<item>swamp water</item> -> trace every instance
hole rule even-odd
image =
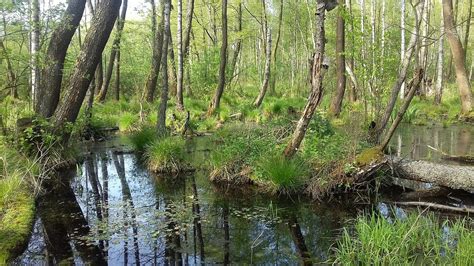
[[[180,264],[299,264],[307,259],[316,262],[325,261],[344,221],[356,215],[354,207],[335,204],[314,204],[305,199],[282,199],[260,196],[254,192],[242,192],[215,186],[208,181],[208,173],[200,167],[195,173],[187,176],[180,181],[167,181],[148,172],[133,154],[122,154],[114,147],[95,147],[81,165],[60,177],[65,183],[54,187],[38,200],[37,217],[27,250],[15,262],[19,264],[55,264],[61,262],[81,264],[106,264],[112,265],[137,264],[147,265]],[[209,154],[205,141],[199,140],[189,145],[189,155],[196,165],[204,165]]]
[[[200,137],[188,144],[188,154],[199,171],[173,182],[149,173],[140,163],[136,155],[120,153],[120,141],[110,141],[90,149],[90,155],[76,169],[60,174],[64,184],[51,186],[48,193],[38,199],[37,208],[37,217],[27,249],[14,263],[21,264],[56,264],[61,262],[81,264],[106,264],[112,265],[137,264],[147,265],[180,264],[243,264],[298,265],[305,261],[320,263],[328,259],[330,250],[348,219],[356,217],[358,206],[353,204],[327,203],[312,203],[306,198],[281,199],[215,186],[208,181],[208,173],[204,170],[209,154],[209,143]],[[396,134],[392,143],[392,151],[409,158],[418,159],[440,160],[440,156],[426,146],[426,144],[457,155],[472,154],[470,139],[473,128],[454,127],[450,128],[402,127]]]

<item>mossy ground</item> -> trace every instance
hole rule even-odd
[[[29,164],[23,157],[15,152],[4,144],[0,138],[0,264],[4,264],[21,250],[24,244],[26,244],[34,221],[35,209],[34,194],[28,181],[32,168],[25,166]],[[21,164],[24,168],[17,166]]]

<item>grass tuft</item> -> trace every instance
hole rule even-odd
[[[157,135],[156,130],[150,127],[145,127],[140,130],[133,133],[129,136],[129,140],[133,147],[135,151],[139,153],[143,153],[147,147],[149,145],[154,141],[157,139]]]
[[[154,172],[159,173],[179,173],[187,170],[188,168],[185,162],[185,142],[182,138],[178,137],[166,137],[155,140],[147,147],[145,153],[147,164],[149,169]]]

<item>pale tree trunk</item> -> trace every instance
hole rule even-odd
[[[207,112],[208,116],[213,115],[220,105],[220,101],[226,84],[226,76],[227,52],[227,44],[228,40],[227,31],[227,0],[222,0],[222,41],[220,55],[219,79],[219,82],[214,96],[210,104]]]
[[[265,62],[264,79],[259,94],[256,99],[254,103],[255,108],[256,107],[260,107],[263,101],[265,96],[268,89],[270,79],[271,71],[271,54],[272,46],[271,31],[268,27],[266,30],[266,58]]]
[[[117,52],[115,66],[115,72],[116,70],[115,77],[115,85],[114,83],[115,91],[115,100],[118,101],[120,100],[120,64],[121,52],[119,49]]]
[[[406,47],[406,36],[405,24],[406,4],[406,0],[401,0],[401,26],[400,24],[401,30],[401,42],[400,55],[401,62],[403,62],[405,57]],[[400,99],[403,99],[405,94],[405,89],[406,85],[404,79],[401,85],[401,87],[399,97],[400,95]]]
[[[296,154],[305,135],[308,127],[313,115],[321,100],[323,91],[322,83],[325,71],[328,66],[324,66],[323,64],[325,53],[325,31],[324,27],[325,21],[325,13],[328,5],[325,0],[318,0],[316,12],[316,27],[315,29],[317,38],[316,41],[316,47],[311,64],[311,91],[306,105],[293,133],[291,138],[284,151],[284,156],[287,158],[291,158]]]
[[[40,43],[40,5],[39,0],[30,0],[30,8],[31,12],[30,25],[30,38],[31,68],[30,72],[31,92],[31,96],[32,106],[36,106],[38,89],[40,82],[40,71],[38,61],[39,57]]]
[[[154,97],[156,89],[158,77],[159,75],[162,58],[163,52],[164,28],[164,7],[161,11],[162,16],[156,32],[153,34],[155,38],[153,42],[152,60],[151,65],[150,72],[147,79],[145,87],[146,101],[150,103],[154,101]]]
[[[168,49],[170,35],[170,20],[171,4],[171,0],[164,0],[164,25],[163,44],[162,73],[163,81],[160,102],[158,112],[157,133],[161,136],[166,135],[167,132],[166,127],[166,112],[167,108],[169,84],[168,83],[168,53],[166,52]]]
[[[351,102],[356,102],[357,100],[357,95],[358,87],[356,83],[353,82],[357,79],[355,79],[355,75],[353,72],[355,68],[354,56],[355,50],[354,21],[353,17],[352,2],[351,0],[346,0],[345,4],[349,11],[350,22],[352,22],[348,25],[350,26],[351,38],[351,49],[349,67],[354,75],[354,79],[350,74],[351,78],[351,87],[349,97]],[[348,68],[346,65],[346,69]]]
[[[438,43],[438,52],[437,71],[437,75],[435,93],[435,101],[434,99],[435,104],[439,105],[440,104],[442,100],[443,88],[443,80],[444,76],[443,71],[444,49],[444,28],[443,15],[443,11],[441,8],[440,35]]]
[[[417,20],[414,28],[412,31],[408,48],[405,53],[405,57],[403,58],[397,79],[393,85],[389,101],[382,117],[379,121],[376,132],[377,134],[376,139],[379,140],[382,134],[386,127],[395,106],[398,97],[400,92],[401,92],[402,84],[405,83],[406,78],[408,69],[410,62],[415,50],[418,39],[418,35],[420,24],[419,18],[423,9],[424,5],[419,5],[416,7],[414,7],[417,14]]]
[[[59,102],[63,75],[64,64],[68,48],[70,44],[75,32],[78,28],[85,9],[85,0],[69,0],[67,8],[62,16],[61,21],[52,33],[48,46],[45,58],[45,67],[42,68],[41,76],[42,78],[37,93],[37,103],[35,109],[37,114],[43,117],[48,118],[52,116]]]
[[[451,52],[455,68],[457,84],[458,85],[461,101],[461,114],[467,115],[471,112],[472,108],[472,92],[471,92],[465,64],[465,53],[460,40],[454,23],[453,10],[452,0],[443,0],[443,14],[445,29],[446,34],[451,48]]]
[[[176,106],[179,111],[180,111],[184,110],[183,95],[183,73],[184,68],[183,63],[183,47],[182,40],[183,42],[182,33],[182,0],[178,0],[177,3],[178,3],[177,18],[177,48],[178,58],[177,79]]]
[[[275,46],[273,53],[273,69],[272,71],[273,75],[271,79],[270,94],[275,94],[276,90],[276,82],[277,78],[276,77],[276,73],[278,65],[277,66],[278,63],[277,58],[278,60],[277,54],[279,46],[281,36],[281,32],[283,19],[283,8],[284,8],[283,4],[284,4],[283,0],[281,0],[280,3],[280,8],[278,26],[278,30],[276,39]]]
[[[428,46],[427,48],[428,43],[427,41],[429,30],[429,16],[431,0],[424,0],[424,8],[421,20],[421,30],[422,28],[421,36],[419,54],[419,67],[426,70],[428,65]],[[420,89],[420,95],[424,97],[425,96],[427,95],[427,88],[425,82],[422,82]]]
[[[183,59],[184,63],[188,59],[190,66],[191,58],[187,56],[189,56],[190,40],[191,39],[192,25],[194,10],[194,0],[188,0],[187,5],[186,21],[186,25],[184,34],[183,53]],[[186,72],[186,76],[187,84],[185,85],[186,93],[189,97],[190,96],[192,95],[191,84],[191,78],[190,69],[188,66],[185,70]]]
[[[236,41],[234,45],[234,49],[230,64],[231,70],[231,75],[229,79],[228,83],[231,84],[235,76],[237,75],[236,72],[237,63],[241,49],[241,45],[242,39],[239,37]],[[242,3],[240,0],[239,5],[237,11],[238,22],[236,31],[240,34],[242,31]]]
[[[329,113],[337,118],[341,113],[342,105],[346,88],[345,61],[345,21],[341,11],[340,11],[337,19],[336,40],[336,64],[337,86],[336,92],[333,98],[330,106]],[[344,4],[343,0],[339,0],[340,8],[346,8]]]
[[[120,17],[116,23],[116,34],[113,42],[109,59],[109,63],[107,67],[100,92],[98,96],[99,102],[104,102],[106,97],[112,76],[117,54],[120,49],[121,38],[122,36],[125,23],[126,14],[128,5],[128,0],[123,0],[123,2]]]
[[[61,102],[53,117],[56,128],[61,129],[68,122],[74,123],[78,115],[85,96],[91,81],[90,77],[92,76],[98,64],[101,55],[109,38],[120,9],[121,4],[121,0],[102,0],[100,5],[93,20],[90,28],[85,38],[84,43],[76,62],[71,76],[69,80],[69,84],[65,91]]]
[[[469,39],[470,31],[470,25],[472,17],[472,0],[470,0],[468,5],[468,12],[467,16],[465,33],[464,40],[464,45],[463,45],[465,53],[467,55],[468,54]],[[468,56],[465,56],[465,61],[467,61],[467,57]]]

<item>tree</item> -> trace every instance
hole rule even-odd
[[[285,157],[290,158],[294,156],[299,148],[308,128],[309,124],[316,109],[319,105],[322,97],[323,89],[322,82],[328,65],[324,64],[325,50],[325,12],[333,9],[338,4],[333,0],[318,0],[316,12],[316,45],[311,64],[310,72],[311,74],[311,91],[306,105],[293,133],[291,138],[284,151]]]
[[[222,0],[222,41],[220,53],[219,81],[215,94],[209,106],[208,111],[208,115],[212,115],[220,105],[220,100],[224,91],[225,86],[226,82],[226,73],[227,55],[227,42],[228,44],[227,35],[227,0]]]
[[[338,117],[341,111],[342,107],[342,102],[344,97],[346,86],[345,63],[345,21],[343,15],[343,10],[340,10],[337,18],[336,41],[336,62],[337,84],[337,89],[335,94],[331,103],[329,112],[334,116]],[[339,0],[340,8],[345,8],[343,0]]]
[[[31,29],[30,36],[31,69],[30,75],[31,93],[31,98],[33,106],[35,106],[37,101],[37,94],[38,88],[40,81],[39,54],[40,46],[40,5],[39,0],[31,0],[29,1],[31,13],[30,24]]]
[[[452,0],[443,0],[443,14],[445,30],[450,47],[455,69],[456,75],[456,81],[458,85],[461,102],[461,114],[467,115],[471,112],[472,108],[472,92],[471,92],[465,64],[465,53],[460,40],[454,21]]]
[[[68,122],[75,122],[78,115],[95,70],[99,62],[100,57],[110,36],[112,30],[120,9],[121,4],[121,0],[102,0],[99,6],[90,28],[86,36],[81,50],[77,58],[76,62],[69,80],[69,84],[65,90],[63,98],[54,115],[53,120],[56,128],[60,129]]]
[[[120,17],[117,21],[116,24],[117,31],[113,42],[111,51],[109,59],[109,64],[107,65],[107,69],[105,74],[100,92],[98,96],[98,101],[103,102],[107,94],[108,88],[110,84],[111,79],[114,67],[114,63],[117,61],[116,58],[120,50],[120,46],[123,29],[124,28],[127,9],[128,4],[128,0],[123,0],[123,3],[121,12]]]
[[[406,0],[401,0],[401,26],[400,24],[401,30],[401,39],[400,56],[400,60],[402,63],[405,57],[406,50],[405,23]],[[400,98],[403,99],[405,94],[405,82],[403,81],[401,85],[400,94]]]
[[[148,76],[145,87],[146,99],[147,102],[153,102],[157,84],[161,63],[163,51],[164,27],[164,8],[162,8],[161,14],[162,12],[161,20],[154,34],[153,48],[152,55],[152,62],[149,75]]]
[[[182,0],[178,0],[177,21],[177,43],[178,61],[177,82],[176,105],[177,109],[181,111],[184,110],[183,95],[183,69],[184,71],[183,62],[183,41],[182,34],[183,36],[182,27]]]
[[[170,13],[171,5],[170,0],[164,0],[164,28],[163,47],[162,70],[163,82],[160,102],[158,110],[158,114],[157,129],[158,135],[165,135],[167,131],[166,128],[166,115],[168,96],[168,89],[169,91],[168,83],[168,53],[166,52],[168,49],[170,33]]]
[[[264,78],[263,83],[258,96],[257,97],[254,103],[255,108],[256,107],[260,107],[262,103],[268,88],[270,79],[271,71],[271,64],[272,40],[270,26],[269,28],[267,18],[266,11],[265,0],[262,0],[263,9],[264,15],[263,25],[264,29],[264,33],[266,33],[266,42],[264,46],[266,47],[265,64],[264,74]]]
[[[79,25],[84,12],[86,0],[70,0],[66,9],[62,16],[61,21],[52,33],[45,57],[45,61],[46,65],[42,68],[41,74],[42,78],[37,92],[38,98],[35,109],[37,114],[43,117],[48,118],[52,116],[59,102],[63,75],[64,64],[67,52],[68,49],[75,32]]]
[[[443,9],[441,9],[441,21],[440,36],[438,42],[438,52],[437,73],[436,78],[435,97],[434,102],[438,105],[441,103],[443,90],[443,73],[444,45],[444,30],[443,13]]]

